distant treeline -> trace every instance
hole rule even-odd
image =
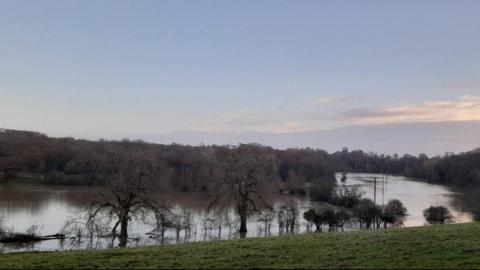
[[[2,130],[0,134],[0,179],[22,179],[54,184],[98,184],[106,173],[101,164],[112,154],[133,151],[141,151],[156,157],[158,161],[166,164],[171,170],[171,183],[174,190],[185,191],[210,191],[219,174],[222,158],[233,146],[189,146],[177,144],[163,145],[130,140],[114,141],[101,140],[97,141],[79,140],[71,138],[51,138],[39,133],[26,131]],[[380,155],[375,153],[367,153],[360,150],[350,151],[345,148],[340,151],[330,154],[323,150],[309,148],[278,150],[258,145],[264,151],[276,153],[278,161],[278,169],[279,189],[285,192],[303,194],[305,184],[321,181],[332,183],[335,172],[356,172],[392,174],[423,179],[431,182],[460,185],[480,185],[480,150],[457,154],[448,153],[443,156],[429,157],[423,153],[417,156]]]
[[[427,180],[428,182],[456,185],[475,185],[480,186],[480,149],[458,154],[448,153],[442,156],[429,157],[423,153],[417,156],[408,155],[404,155],[400,157],[396,154],[392,156],[388,155],[381,155],[374,153],[367,153],[360,150],[350,151],[345,148],[343,150],[330,154],[336,166],[337,171],[373,173],[381,173],[399,175]]]
[[[140,152],[155,158],[160,163],[168,167],[171,172],[170,176],[171,188],[178,191],[210,191],[219,176],[223,158],[231,150],[233,146],[190,146],[175,144],[166,145],[127,140],[117,141],[111,141],[101,140],[97,141],[79,140],[71,138],[51,138],[39,133],[23,131],[3,130],[0,133],[0,180],[14,180],[55,184],[70,184],[75,185],[100,184],[108,172],[103,165],[111,155],[126,153],[133,151]],[[333,182],[336,167],[328,153],[322,150],[302,149],[277,150],[272,148],[258,145],[264,151],[269,153],[274,152],[277,158],[278,177],[279,181],[277,186],[280,191],[292,193],[305,193],[304,187],[306,182]]]

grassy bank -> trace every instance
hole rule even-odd
[[[310,234],[306,235],[251,239],[206,243],[183,244],[158,247],[72,252],[46,252],[15,254],[5,254],[0,256],[0,268],[167,268],[324,268],[328,267],[383,268],[480,268],[480,223],[457,225],[442,225],[427,227],[361,232]]]

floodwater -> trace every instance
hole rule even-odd
[[[77,215],[91,203],[95,200],[96,190],[88,187],[68,186],[58,186],[23,184],[1,183],[0,188],[0,217],[3,221],[3,227],[18,232],[23,232],[33,225],[39,225],[40,235],[49,235],[61,232],[67,220]],[[376,181],[376,200],[377,204],[387,203],[389,199],[398,199],[402,201],[408,210],[408,215],[404,223],[405,226],[421,226],[426,224],[422,211],[430,206],[444,205],[450,209],[456,223],[471,222],[472,214],[457,209],[454,201],[455,193],[445,186],[410,180],[404,177],[369,174],[348,174],[345,185],[358,185],[364,196],[373,199],[374,195],[374,177]],[[223,221],[223,225],[208,223],[208,215],[206,208],[213,198],[211,194],[205,193],[171,193],[167,194],[159,194],[165,204],[172,208],[172,212],[179,214],[189,212],[192,217],[192,226],[189,234],[182,232],[178,234],[173,230],[167,230],[164,238],[150,237],[145,234],[154,228],[153,224],[148,225],[132,222],[129,228],[129,246],[139,246],[186,242],[223,240],[238,238],[236,231],[238,224],[232,210],[229,216],[230,222]],[[118,244],[116,240],[103,238],[93,239],[80,239],[72,237],[62,240],[51,240],[23,245],[12,245],[0,244],[0,252],[17,252],[39,250],[66,250],[114,247]],[[307,231],[306,221],[302,218],[304,212],[313,207],[322,207],[322,203],[311,202],[307,197],[284,195],[279,194],[271,197],[275,207],[287,204],[295,204],[299,210],[298,226],[295,233],[303,233]],[[270,231],[266,232],[256,216],[251,216],[247,225],[248,229],[247,237],[273,236],[282,234],[276,218],[272,222]]]
[[[374,193],[376,198],[376,203],[381,205],[388,203],[389,199],[400,199],[407,209],[408,215],[404,222],[405,226],[410,227],[427,225],[423,215],[423,210],[431,206],[446,206],[449,210],[454,218],[453,222],[458,223],[472,222],[472,215],[468,212],[458,209],[455,200],[458,193],[445,186],[412,180],[401,176],[397,176],[373,174],[352,174],[347,174],[347,178],[346,184],[351,185],[359,185],[360,191],[364,192],[364,197],[374,200]],[[376,178],[376,193],[374,191],[375,181]],[[337,173],[337,178],[341,177]]]

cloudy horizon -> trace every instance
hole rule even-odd
[[[380,1],[261,1],[255,2],[203,1],[97,1],[86,4],[79,1],[7,1],[0,3],[0,128],[37,131],[56,137],[69,136],[88,139],[141,139],[156,143],[211,144],[231,144],[255,142],[280,148],[295,147],[311,147],[334,151],[344,147],[382,153],[438,154],[471,150],[480,146],[480,64],[480,19],[476,13],[480,5],[479,1],[405,1],[387,4]]]

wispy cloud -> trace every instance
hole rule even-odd
[[[347,94],[341,93],[336,95],[330,96],[319,97],[307,103],[305,107],[306,109],[310,109],[318,106],[333,105],[337,105],[341,103],[343,103],[355,101],[359,99],[363,99],[367,97],[369,95],[367,94]]]
[[[416,104],[400,104],[387,107],[355,107],[355,100],[361,98],[357,96],[338,95],[336,96],[320,98],[310,102],[304,102],[305,106],[291,107],[259,108],[247,109],[221,115],[211,119],[203,119],[192,121],[190,125],[191,130],[215,132],[250,132],[281,133],[300,132],[331,129],[355,125],[370,125],[404,123],[438,122],[453,121],[471,121],[480,120],[480,96],[463,96],[453,101],[428,101]],[[321,106],[322,103],[333,105],[331,106]],[[343,111],[338,108],[351,107]]]
[[[343,119],[348,121],[353,124],[374,124],[397,123],[433,122],[450,121],[465,121],[480,120],[480,97],[474,96],[461,96],[458,100],[450,101],[430,101],[419,104],[406,104],[389,107],[377,108],[353,108],[343,112],[339,115],[339,119]]]
[[[220,131],[239,132],[268,132],[275,133],[292,132],[302,130],[299,123],[285,118],[285,112],[278,108],[272,110],[260,109],[244,110],[219,116],[217,119],[195,120],[191,122],[191,128],[195,130],[216,132]]]

